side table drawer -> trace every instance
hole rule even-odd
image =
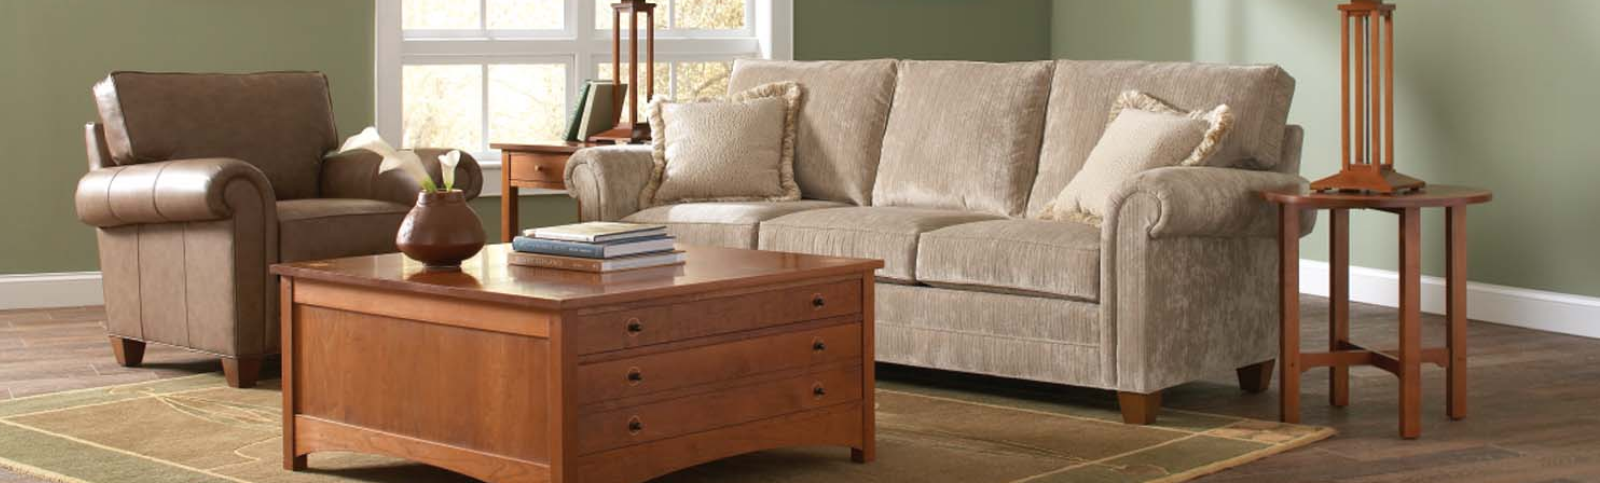
[[[577,354],[589,354],[631,348],[799,322],[858,314],[862,312],[860,279],[849,279],[834,282],[783,288],[731,296],[690,301],[677,304],[645,307],[577,317],[571,345]]]
[[[759,374],[826,363],[859,359],[861,355],[861,336],[859,322],[742,340],[675,351],[580,365],[577,370],[578,400],[582,404],[626,398],[667,390],[723,381]]]
[[[579,416],[577,427],[579,454],[586,454],[718,428],[857,400],[861,398],[863,387],[861,365],[847,365],[823,370],[805,375],[633,407]]]
[[[564,182],[564,174],[565,166],[570,154],[562,153],[515,153],[511,155],[510,176],[512,180],[527,181],[550,182],[559,183]]]

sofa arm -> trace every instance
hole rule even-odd
[[[380,173],[382,157],[369,151],[351,151],[344,153],[334,154],[324,158],[320,176],[321,198],[352,198],[385,201],[406,205],[414,204],[422,185],[399,169]],[[483,183],[483,175],[480,166],[472,156],[463,151],[456,169],[455,188],[461,190],[469,200],[479,196]],[[442,167],[437,157],[451,150],[445,149],[420,148],[415,151],[431,177],[442,187]]]
[[[565,182],[569,195],[579,201],[581,221],[617,221],[639,210],[641,193],[650,178],[654,168],[651,147],[647,145],[589,147],[578,151],[568,160],[565,172]]]
[[[1127,202],[1133,197],[1150,196],[1156,209],[1153,223],[1147,226],[1147,235],[1153,238],[1192,236],[1233,237],[1276,237],[1277,218],[1275,206],[1260,196],[1261,190],[1304,187],[1308,182],[1299,176],[1277,172],[1208,167],[1169,167],[1142,172],[1127,182],[1113,195],[1108,207],[1108,218],[1116,217],[1133,204]],[[1314,224],[1309,220],[1302,229],[1302,236],[1309,233]],[[1106,226],[1114,224],[1108,219]]]
[[[203,158],[160,162],[96,169],[80,178],[75,197],[75,206],[79,219],[86,224],[103,228],[134,224],[204,221],[227,219],[235,214],[228,201],[229,189],[246,188],[246,193],[259,198],[263,206],[272,207],[276,200],[270,182],[260,170],[244,161],[228,158]]]

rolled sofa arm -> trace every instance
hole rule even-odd
[[[75,206],[79,219],[86,224],[103,228],[134,224],[161,223],[218,220],[231,217],[235,213],[226,200],[230,184],[244,183],[260,197],[264,206],[272,207],[275,202],[275,195],[267,178],[259,169],[241,160],[229,158],[200,158],[149,163],[92,170],[80,179],[75,196]]]
[[[1275,206],[1260,196],[1261,190],[1304,187],[1308,182],[1299,176],[1277,172],[1208,167],[1168,167],[1142,172],[1127,182],[1112,196],[1108,213],[1115,214],[1121,213],[1131,198],[1142,196],[1150,197],[1156,210],[1153,223],[1148,226],[1148,236],[1155,238],[1190,236],[1233,237],[1276,237],[1277,218]],[[1306,222],[1301,235],[1308,234],[1314,224]]]
[[[580,220],[585,221],[616,221],[640,210],[640,194],[650,178],[654,168],[651,147],[647,145],[625,145],[596,147],[579,150],[568,161],[565,173],[565,182],[569,195],[578,200],[580,207]]]
[[[329,155],[323,161],[320,180],[321,196],[325,198],[349,198],[379,200],[408,205],[415,204],[421,184],[400,170],[380,172],[382,157],[366,150]],[[454,187],[463,191],[468,200],[479,197],[483,183],[483,174],[480,166],[472,156],[463,151],[456,170]],[[449,149],[420,148],[415,150],[431,177],[442,187],[442,168],[437,156],[447,153]]]

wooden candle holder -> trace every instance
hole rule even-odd
[[[1337,7],[1341,13],[1341,64],[1342,166],[1338,174],[1312,182],[1311,189],[1319,191],[1355,191],[1391,194],[1418,190],[1425,186],[1425,182],[1398,172],[1394,169],[1394,141],[1393,14],[1395,6],[1379,0],[1353,0]]]
[[[653,98],[654,48],[654,30],[653,13],[656,5],[645,0],[621,0],[613,5],[613,82],[619,86],[626,86],[626,90],[617,90],[614,95],[615,106],[620,110],[627,109],[626,113],[619,112],[617,125],[612,129],[590,137],[589,141],[611,141],[627,143],[642,143],[650,140],[650,127],[648,122],[641,122],[639,112],[643,104]],[[644,74],[644,97],[639,97],[639,16],[644,15],[646,26],[646,40]],[[627,83],[622,82],[621,56],[622,48],[622,19],[625,13],[627,17],[629,33],[628,44],[629,57]]]

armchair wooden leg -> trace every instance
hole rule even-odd
[[[1242,367],[1236,369],[1237,377],[1241,389],[1249,393],[1260,393],[1269,389],[1276,363],[1276,360],[1269,360],[1262,362]]]
[[[1160,391],[1147,394],[1143,394],[1131,392],[1118,392],[1119,405],[1125,424],[1142,425],[1151,424],[1155,422],[1159,411],[1161,395]]]
[[[263,358],[255,355],[254,357],[222,358],[223,371],[229,386],[236,388],[250,388],[255,386],[259,377]]]
[[[137,367],[142,364],[142,360],[145,352],[146,343],[142,341],[127,339],[115,336],[110,336],[110,342],[115,358],[119,365],[126,367]]]

